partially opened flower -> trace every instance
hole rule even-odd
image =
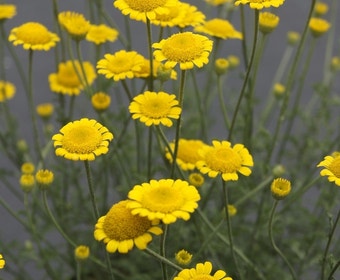
[[[260,9],[272,7],[278,7],[282,5],[285,1],[286,0],[236,0],[235,3],[236,6],[238,6],[241,4],[249,4],[251,9]]]
[[[37,105],[36,110],[37,114],[44,120],[48,120],[50,118],[54,111],[54,107],[52,103],[42,103]]]
[[[289,180],[282,178],[277,178],[275,179],[274,179],[271,185],[271,193],[274,199],[279,200],[281,200],[285,198],[290,193],[291,189],[291,183]]]
[[[259,15],[259,29],[263,34],[267,34],[271,32],[276,28],[279,23],[279,17],[276,15],[272,13],[268,12],[261,12]]]
[[[10,33],[8,40],[12,42],[14,46],[22,45],[25,50],[42,50],[47,51],[54,47],[55,47],[56,43],[60,40],[57,34],[51,32],[43,25],[37,22],[27,22],[18,27],[13,28]]]
[[[143,250],[147,248],[148,243],[152,241],[152,234],[158,235],[162,234],[162,229],[157,226],[160,221],[156,219],[151,221],[147,218],[136,215],[132,215],[130,209],[127,208],[128,200],[123,200],[113,205],[107,214],[99,218],[95,226],[94,237],[97,241],[103,241],[106,245],[106,249],[109,253],[113,253],[117,251],[120,253],[128,253],[135,245],[138,249]]]
[[[83,161],[86,160],[94,160],[96,156],[108,153],[108,144],[113,138],[113,134],[105,127],[93,119],[83,118],[82,119],[68,123],[60,129],[60,133],[54,135],[52,138],[54,142],[55,152],[57,156],[65,157],[66,159],[78,161],[79,160]]]
[[[204,159],[197,162],[197,168],[204,174],[208,174],[209,177],[214,178],[220,174],[221,174],[223,180],[225,181],[234,180],[232,181],[238,180],[238,173],[241,173],[243,175],[248,176],[252,173],[250,168],[254,165],[252,157],[247,149],[241,144],[236,144],[232,147],[230,142],[226,141],[217,141],[212,141],[212,146],[205,146],[198,152]]]
[[[54,180],[54,176],[53,172],[47,169],[41,169],[39,170],[38,170],[35,176],[36,181],[41,189],[46,189],[52,184]]]
[[[331,155],[325,156],[323,161],[322,161],[316,166],[319,167],[325,167],[320,172],[321,177],[322,176],[327,176],[329,182],[333,182],[338,186],[340,186],[340,154],[338,153],[334,153]]]
[[[196,268],[185,269],[178,273],[178,275],[173,279],[176,280],[233,280],[231,279],[233,278],[225,276],[228,274],[226,272],[222,270],[217,270],[212,276],[212,263],[208,261],[204,262],[206,263],[200,263],[196,264]]]
[[[175,95],[160,91],[161,92],[155,92],[147,91],[142,94],[140,94],[133,98],[133,99],[129,106],[129,110],[132,115],[132,119],[138,119],[146,125],[146,126],[157,125],[161,124],[165,126],[171,127],[173,123],[171,119],[178,119],[181,113],[181,109],[178,105],[179,103],[176,99]]]
[[[201,25],[196,26],[194,29],[195,32],[204,33],[208,35],[216,37],[222,39],[242,39],[243,37],[242,33],[236,30],[231,23],[227,20],[219,18],[215,18],[208,21],[207,21]]]
[[[313,17],[312,19],[311,17],[309,24],[309,28],[311,32],[314,37],[318,37],[322,35],[328,31],[330,29],[331,25],[327,20],[319,18]]]
[[[5,81],[0,80],[0,103],[10,99],[14,97],[16,91],[16,87],[12,83]]]
[[[16,7],[15,5],[5,4],[1,4],[0,7],[0,23],[5,20],[9,19],[15,16],[16,14]]]
[[[86,40],[94,43],[98,45],[110,41],[108,42],[113,42],[118,38],[119,32],[115,29],[108,26],[104,24],[99,24],[101,25],[91,25],[89,30],[86,35]]]
[[[175,259],[177,262],[178,263],[182,265],[187,265],[191,262],[192,258],[192,254],[191,254],[187,251],[183,249],[179,251],[175,254]]]
[[[213,41],[208,38],[208,37],[190,32],[185,32],[181,33],[177,33],[166,39],[161,40],[159,43],[155,43],[151,46],[156,49],[154,52],[155,60],[162,61],[166,60],[165,65],[167,67],[173,68],[178,64],[182,70],[192,69],[195,65],[200,68],[209,62],[208,58],[213,46]]]
[[[60,12],[58,15],[58,20],[59,24],[63,27],[72,38],[78,40],[84,39],[86,35],[90,29],[91,26],[89,21],[85,18],[83,14],[70,11],[63,11],[65,12]]]
[[[75,258],[79,261],[83,261],[87,259],[89,257],[90,253],[90,248],[88,246],[82,245],[78,245],[74,250],[74,254]]]
[[[178,179],[179,180],[167,179],[163,179],[159,180],[152,180],[148,183],[144,183],[140,185],[136,185],[128,194],[128,198],[132,200],[127,203],[127,206],[133,215],[137,215],[148,218],[150,220],[159,219],[166,224],[174,223],[178,219],[189,220],[191,215],[198,206],[197,202],[200,200],[200,196],[196,188],[185,181]]]
[[[185,10],[181,7],[182,5],[180,1],[177,5],[168,8],[169,12],[165,14],[156,14],[155,18],[150,21],[154,25],[158,25],[164,27],[172,27],[179,24],[183,19],[185,16]]]
[[[110,105],[111,101],[111,99],[109,95],[103,92],[97,92],[91,97],[91,101],[93,108],[99,112],[105,111]]]
[[[314,8],[314,12],[316,16],[321,16],[327,13],[329,9],[329,8],[328,4],[324,2],[318,1],[317,3],[316,1]]]

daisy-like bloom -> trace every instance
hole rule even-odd
[[[44,103],[37,105],[36,110],[37,114],[43,119],[45,119],[45,120],[50,118],[54,111],[54,107],[53,104],[49,103]]]
[[[138,119],[146,125],[146,126],[157,125],[161,124],[165,126],[170,127],[174,124],[171,119],[178,119],[181,113],[181,109],[178,105],[179,103],[174,94],[170,94],[161,91],[157,92],[145,91],[145,92],[134,97],[132,101],[129,106],[129,110],[132,115],[132,119]]]
[[[194,29],[195,32],[203,33],[212,36],[222,39],[241,39],[243,38],[242,33],[236,30],[235,29],[231,23],[227,20],[218,18],[214,18],[205,22],[204,24],[197,26]]]
[[[65,12],[60,12],[58,15],[58,20],[59,24],[63,27],[72,38],[76,40],[81,40],[85,38],[90,29],[91,25],[89,21],[85,18],[83,14],[70,11],[63,11]]]
[[[260,9],[272,7],[276,7],[276,8],[282,5],[285,1],[286,0],[236,0],[235,3],[236,6],[238,6],[241,4],[249,4],[251,9],[256,9],[260,10]]]
[[[309,28],[311,32],[314,37],[318,37],[322,35],[328,31],[331,26],[331,25],[327,20],[319,18],[313,17],[312,19],[311,17],[309,24]]]
[[[270,33],[278,26],[279,22],[279,17],[276,15],[272,13],[268,12],[261,12],[259,15],[259,29],[263,34],[267,34]]]
[[[333,153],[332,155],[328,155],[324,157],[324,160],[320,162],[317,166],[318,167],[325,167],[320,172],[321,177],[322,176],[327,176],[329,182],[333,182],[338,186],[340,186],[340,154],[338,153]]]
[[[34,164],[30,162],[26,162],[22,164],[21,167],[21,172],[24,174],[32,174],[34,172],[35,168]]]
[[[191,254],[185,250],[183,249],[179,251],[175,254],[175,260],[176,260],[178,264],[183,265],[187,265],[191,262],[192,258],[192,254]]]
[[[217,75],[222,75],[226,73],[229,67],[229,63],[228,59],[224,58],[219,58],[215,60],[215,65],[214,63],[215,68],[214,68]]]
[[[35,176],[36,181],[41,189],[45,189],[47,188],[53,183],[54,179],[54,175],[52,171],[45,169],[42,169],[38,170]]]
[[[201,155],[199,155],[198,151],[205,146],[208,146],[203,141],[195,139],[188,139],[180,138],[178,144],[177,156],[176,161],[180,168],[185,171],[187,170],[191,170],[195,169],[197,161],[204,159]],[[172,163],[173,161],[172,154],[167,148],[166,150],[165,157]],[[172,152],[174,152],[175,144],[174,142],[173,142],[169,144],[170,147]]]
[[[158,227],[159,221],[155,219],[151,221],[147,218],[136,215],[132,215],[130,209],[127,208],[128,200],[123,200],[113,205],[107,214],[99,218],[95,226],[94,237],[97,241],[103,241],[106,245],[106,249],[109,253],[113,253],[117,251],[120,253],[128,253],[135,245],[138,249],[143,250],[147,248],[148,243],[152,241],[152,234],[158,235],[162,234],[162,229]]]
[[[229,216],[231,217],[235,216],[237,212],[237,208],[233,205],[232,204],[228,204],[227,207]]]
[[[194,172],[196,173],[191,173],[188,178],[189,183],[194,186],[197,187],[198,187],[202,186],[204,182],[204,178],[201,173],[200,173]]]
[[[184,12],[184,16],[181,21],[177,24],[180,28],[185,28],[190,26],[193,27],[198,25],[204,23],[205,18],[205,14],[200,11],[199,11],[197,7],[188,3],[180,3],[180,7],[182,12]]]
[[[0,7],[0,23],[5,20],[13,18],[16,14],[16,6],[14,5],[5,4],[1,4]]]
[[[5,101],[13,98],[14,96],[16,91],[16,87],[12,83],[5,81],[0,80],[0,102],[4,102]]]
[[[90,253],[90,248],[88,246],[82,245],[80,245],[76,247],[74,251],[74,255],[76,259],[77,260],[81,261],[85,260],[89,257]]]
[[[0,256],[0,269],[3,269],[5,265],[5,263],[6,263],[4,258],[3,257],[1,253]]]
[[[110,106],[111,102],[111,97],[107,94],[103,92],[97,92],[91,97],[91,101],[93,108],[99,112],[102,112],[106,110]]]
[[[164,27],[172,27],[178,25],[184,19],[185,15],[185,10],[181,7],[183,4],[179,2],[178,5],[172,6],[174,7],[169,7],[169,12],[165,14],[156,14],[155,18],[150,21],[154,25],[158,25]]]
[[[114,81],[118,81],[126,78],[131,79],[135,77],[135,73],[140,70],[144,62],[144,57],[135,51],[128,51],[122,50],[112,54],[105,54],[103,59],[99,60],[97,64],[98,73],[104,75],[108,79],[113,79]]]
[[[108,153],[108,145],[114,136],[108,129],[93,119],[83,118],[76,121],[70,122],[60,129],[60,133],[54,135],[52,139],[54,142],[55,152],[57,156],[65,157],[66,159],[78,161],[79,160],[83,161],[86,160],[94,160],[96,156]]]
[[[314,12],[316,16],[321,16],[327,13],[329,8],[328,4],[323,2],[316,2],[314,8]]]
[[[231,0],[204,0],[209,4],[215,6],[216,6],[222,5],[226,3],[230,3],[233,1]]]
[[[110,27],[104,24],[99,24],[101,25],[91,25],[89,30],[86,35],[86,40],[94,43],[98,45],[110,41],[110,42],[114,42],[118,37],[119,33],[116,29]]]
[[[226,276],[226,272],[222,270],[217,270],[212,276],[212,263],[208,261],[204,262],[206,263],[200,263],[196,264],[196,268],[185,269],[180,272],[179,273],[174,279],[175,280],[232,280],[232,278]]]
[[[148,183],[144,183],[140,185],[136,185],[128,194],[128,198],[132,200],[127,203],[127,208],[131,209],[131,214],[146,217],[150,220],[158,219],[167,224],[173,223],[178,219],[182,219],[186,221],[190,219],[190,213],[193,213],[198,206],[197,200],[198,202],[200,200],[200,196],[196,188],[185,181],[178,179],[179,180],[167,179],[163,179],[159,180],[152,180]]]
[[[281,200],[283,199],[290,193],[291,189],[291,183],[289,180],[282,178],[278,178],[274,179],[271,185],[271,193],[274,199],[275,198],[277,200]]]
[[[254,165],[252,157],[247,149],[243,144],[235,144],[232,148],[230,142],[226,141],[220,141],[214,140],[212,142],[212,146],[205,146],[197,152],[203,157],[203,160],[198,161],[196,165],[200,172],[204,174],[208,174],[209,177],[214,178],[221,173],[223,181],[233,180],[234,181],[238,180],[238,172],[248,177],[251,173],[250,167]]]
[[[26,192],[30,192],[33,188],[35,184],[35,179],[33,174],[22,174],[19,181],[21,189]]]
[[[157,14],[169,14],[169,8],[178,5],[178,0],[115,0],[113,4],[115,7],[121,11],[123,15],[129,15],[131,19],[145,22],[147,18],[151,20],[155,19]]]
[[[166,67],[173,68],[178,64],[180,65],[180,69],[184,70],[191,69],[195,66],[200,68],[207,64],[209,60],[208,57],[212,49],[213,43],[208,37],[190,32],[185,32],[181,33],[174,34],[170,37],[162,40],[158,43],[155,43],[151,46],[156,49],[154,52],[155,60],[162,61],[166,60],[165,65]]]
[[[59,63],[58,68],[58,72],[50,74],[48,78],[51,91],[62,94],[69,95],[79,95],[82,90],[84,89],[85,85],[85,80],[82,74],[81,66],[79,61],[67,60],[69,61]],[[94,81],[96,77],[96,73],[94,67],[90,62],[84,61],[82,64],[85,74],[88,85],[91,85]],[[79,75],[81,78],[80,80]]]
[[[10,33],[8,40],[12,42],[14,46],[22,45],[25,50],[42,50],[47,51],[54,47],[55,47],[56,43],[60,40],[57,34],[51,32],[43,25],[37,22],[27,22],[18,27],[13,28]]]

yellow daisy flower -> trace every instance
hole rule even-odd
[[[16,87],[12,83],[5,81],[1,81],[0,79],[0,102],[3,102],[10,99],[14,97],[16,91]]]
[[[203,23],[205,19],[205,14],[200,11],[199,11],[197,7],[188,3],[181,3],[180,6],[182,12],[184,12],[184,16],[181,20],[177,25],[182,29],[190,26],[193,27],[195,26]]]
[[[178,264],[183,265],[187,265],[191,262],[192,258],[192,254],[191,254],[185,250],[183,249],[179,251],[175,254],[175,260],[176,260]]]
[[[195,139],[188,139],[180,138],[178,144],[177,156],[176,161],[180,168],[185,171],[188,170],[194,170],[198,161],[203,159],[201,155],[199,155],[198,151],[205,146],[208,146],[203,141]],[[173,161],[172,154],[170,153],[168,149],[166,149],[165,157],[172,163]],[[175,147],[175,143],[171,142],[173,143],[170,143],[170,147],[173,153]]]
[[[51,91],[62,94],[71,95],[79,95],[82,90],[84,89],[85,83],[81,68],[79,61],[75,61],[67,60],[69,61],[59,63],[58,68],[58,72],[50,74],[48,78]],[[90,62],[85,61],[82,63],[85,73],[87,82],[90,86],[94,82],[96,75],[95,70],[93,66]],[[83,78],[79,79],[79,74]]]
[[[327,20],[319,18],[313,17],[312,19],[311,17],[309,24],[309,28],[311,32],[314,37],[318,37],[322,35],[328,31],[331,26],[331,25]]]
[[[181,8],[182,4],[178,2],[178,5],[171,7],[168,8],[169,12],[165,14],[156,14],[155,18],[150,21],[154,25],[158,25],[164,27],[172,27],[178,25],[182,20],[185,16],[185,12],[186,11]]]
[[[140,71],[145,59],[144,57],[135,51],[128,51],[122,50],[112,54],[105,54],[103,59],[99,60],[97,64],[98,73],[104,75],[108,79],[113,78],[114,81],[118,81],[126,78],[131,79],[135,77],[136,72]]]
[[[108,153],[108,144],[114,137],[112,133],[108,131],[108,129],[93,119],[83,118],[74,122],[70,122],[61,128],[59,133],[54,135],[52,139],[54,142],[55,152],[57,156],[61,156],[67,159],[76,161],[79,160],[83,161],[86,160],[94,160],[96,156]]]
[[[114,42],[118,37],[119,33],[116,29],[110,27],[104,24],[99,24],[101,25],[91,25],[89,30],[86,35],[86,40],[94,43],[98,45],[110,41],[110,42]]]
[[[50,118],[54,111],[54,107],[53,104],[49,103],[43,103],[38,105],[37,104],[36,110],[37,114],[43,119],[47,119]]]
[[[111,102],[111,97],[107,94],[103,92],[97,92],[91,97],[91,101],[93,108],[99,112],[105,111],[110,106]]]
[[[230,3],[234,0],[204,0],[209,4],[215,6],[222,5],[226,3]]]
[[[109,253],[113,253],[117,251],[120,253],[128,253],[135,245],[138,249],[143,250],[147,248],[148,243],[152,241],[152,237],[151,233],[158,235],[162,234],[162,229],[157,226],[159,224],[159,220],[155,220],[151,221],[147,218],[136,215],[132,215],[130,209],[127,208],[128,200],[123,200],[113,205],[107,214],[99,218],[95,226],[94,237],[97,241],[103,241],[106,245],[106,249]]]
[[[251,9],[260,9],[272,7],[278,7],[282,5],[285,1],[286,0],[236,0],[235,3],[236,6],[238,6],[241,4],[249,4]]]
[[[200,68],[207,64],[209,60],[208,57],[212,49],[213,43],[208,37],[190,32],[184,32],[182,33],[173,34],[171,37],[162,40],[158,43],[155,43],[151,46],[156,49],[154,52],[155,59],[159,61],[166,60],[165,66],[171,68],[175,67],[178,63],[180,65],[180,69],[184,70],[191,69],[195,66]]]
[[[39,184],[37,185],[43,189],[45,189],[47,188],[53,183],[54,179],[54,175],[52,171],[45,169],[41,169],[39,170],[38,170],[35,176],[36,182]]]
[[[60,40],[57,34],[51,32],[43,25],[37,22],[27,22],[18,27],[13,28],[10,33],[8,40],[12,42],[14,46],[23,45],[24,50],[42,50],[47,51],[54,47],[55,47],[56,43]]]
[[[159,219],[166,224],[174,223],[179,218],[186,221],[190,219],[190,213],[193,213],[198,206],[197,201],[200,201],[200,196],[196,188],[185,181],[178,179],[179,180],[167,179],[163,179],[159,180],[152,180],[148,183],[144,183],[140,185],[136,185],[128,194],[128,198],[132,200],[127,203],[127,208],[131,209],[131,214],[146,217],[150,220]]]
[[[0,22],[5,20],[13,18],[16,14],[16,6],[14,5],[4,4],[0,4]]]
[[[145,22],[147,18],[151,20],[155,19],[157,14],[169,14],[169,8],[177,5],[179,0],[115,0],[113,4],[115,7],[121,11],[123,15],[129,15],[131,19]]]
[[[330,155],[324,157],[324,160],[320,162],[317,166],[318,167],[325,167],[320,172],[321,177],[322,176],[327,176],[329,182],[333,182],[338,186],[340,186],[340,156],[339,152],[334,154]]]
[[[208,280],[233,280],[231,279],[233,278],[225,276],[228,274],[222,270],[218,270],[212,275],[211,276],[212,268],[212,263],[208,261],[204,262],[206,263],[200,263],[196,264],[196,268],[185,269],[180,272],[179,273],[174,279],[175,280],[197,280],[201,279]]]
[[[202,33],[222,39],[241,39],[243,38],[242,33],[235,30],[232,24],[227,20],[222,19],[218,18],[215,18],[208,21],[207,21],[203,24],[195,27],[194,30],[196,32]]]
[[[165,92],[155,92],[147,91],[142,94],[140,94],[133,98],[133,99],[129,106],[129,110],[132,115],[132,119],[138,119],[146,125],[146,126],[157,125],[161,124],[168,127],[172,127],[173,123],[170,118],[174,119],[178,119],[181,113],[181,108],[178,106],[179,102],[175,98],[177,97],[173,94],[169,94]]]
[[[212,146],[205,146],[197,152],[203,157],[203,160],[197,162],[197,168],[204,174],[208,174],[209,177],[214,178],[218,175],[221,174],[224,181],[234,180],[232,181],[238,180],[238,176],[237,171],[243,175],[248,176],[252,173],[250,168],[254,165],[252,157],[247,149],[241,144],[235,144],[232,148],[230,142],[226,141],[217,141],[212,141]]]
[[[284,199],[290,192],[291,190],[291,183],[289,180],[282,178],[278,178],[274,179],[271,185],[271,191],[273,198],[275,198],[276,200],[280,200]]]
[[[6,264],[5,259],[4,259],[2,254],[0,254],[0,269],[3,269],[5,265]]]
[[[89,31],[91,26],[90,22],[85,18],[83,14],[78,13],[70,11],[63,11],[65,12],[60,12],[58,15],[58,21],[59,23],[67,32],[73,39],[78,40],[84,39]]]
[[[77,260],[81,261],[85,260],[89,257],[90,253],[90,248],[88,246],[82,245],[77,246],[74,250],[74,255]]]
[[[259,29],[263,34],[267,34],[271,32],[278,26],[279,22],[279,17],[272,13],[268,12],[261,12],[259,15]]]
[[[35,171],[35,167],[33,163],[29,162],[24,162],[21,166],[21,172],[25,174],[31,174]]]

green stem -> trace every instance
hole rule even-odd
[[[91,201],[94,213],[95,220],[97,221],[99,218],[99,213],[95,197],[93,186],[92,177],[90,169],[89,161],[87,160],[84,161],[84,162],[86,173],[87,180],[88,184]]]
[[[151,179],[151,175],[152,157],[152,145],[153,139],[152,126],[150,126],[148,132],[148,149],[147,166],[147,179],[149,180]]]
[[[166,258],[160,255],[152,250],[148,248],[147,248],[143,251],[150,255],[154,257],[163,263],[173,268],[178,271],[184,270],[181,267],[173,263]]]
[[[166,259],[166,246],[165,246],[167,234],[168,232],[168,226],[167,224],[163,224],[163,233],[161,237],[160,244],[160,255],[164,258]],[[161,262],[161,266],[162,270],[163,280],[167,280],[168,279],[167,272],[167,267],[164,262]]]
[[[146,23],[147,29],[148,48],[149,59],[150,65],[150,75],[148,81],[149,82],[148,87],[149,91],[153,91],[153,82],[154,78],[153,73],[153,62],[152,45],[152,36],[150,19],[147,17]]]
[[[217,85],[219,100],[220,105],[223,116],[224,121],[226,129],[229,130],[230,126],[230,123],[227,112],[223,95],[222,84],[222,76],[220,75],[218,75],[217,80]]]

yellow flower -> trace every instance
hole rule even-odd
[[[203,178],[202,174],[198,173],[191,173],[188,178],[189,183],[194,186],[197,187],[199,187],[203,185],[204,181],[204,176]]]
[[[230,217],[231,217],[235,216],[237,212],[237,208],[233,205],[232,204],[228,204],[227,207],[228,213]]]
[[[146,249],[149,242],[152,241],[152,237],[151,233],[158,235],[162,234],[162,230],[157,225],[159,224],[159,220],[155,220],[151,221],[147,218],[136,215],[132,215],[130,210],[127,208],[128,200],[123,200],[113,205],[107,214],[99,218],[95,226],[94,237],[97,241],[103,241],[106,245],[106,249],[109,253],[113,253],[117,251],[120,253],[128,253],[135,245],[138,249],[142,250]]]
[[[185,181],[178,179],[179,180],[167,179],[162,179],[160,180],[152,180],[148,183],[143,183],[140,185],[136,185],[128,194],[128,198],[132,200],[127,203],[127,208],[131,209],[131,213],[134,215],[138,215],[142,217],[146,217],[150,220],[158,219],[167,224],[174,223],[179,218],[186,221],[190,219],[190,213],[193,213],[198,206],[197,201],[200,201],[200,196],[196,188]]]
[[[200,263],[196,264],[196,268],[185,269],[178,273],[178,275],[173,279],[176,280],[232,280],[232,278],[230,277],[226,277],[227,273],[222,270],[218,270],[212,275],[211,276],[212,268],[212,263],[208,261],[204,262],[206,263]]]
[[[251,9],[260,9],[272,7],[278,7],[282,5],[285,1],[286,0],[236,0],[235,3],[236,6],[238,6],[241,4],[249,4]]]
[[[0,22],[1,22],[7,19],[10,19],[16,15],[16,6],[14,5],[5,4],[1,4],[0,7]]]
[[[314,37],[318,37],[327,32],[331,26],[331,24],[327,21],[323,19],[314,17],[312,19],[311,17],[309,24],[309,28],[311,32]]]
[[[79,95],[82,90],[84,89],[85,85],[85,80],[81,68],[79,61],[75,61],[67,60],[69,61],[59,63],[58,68],[58,72],[50,74],[48,77],[51,91],[62,94],[71,95]],[[96,75],[95,70],[93,66],[90,62],[84,61],[82,64],[85,74],[87,82],[90,86],[94,82]],[[79,75],[81,78],[80,80]]]
[[[181,265],[186,265],[190,263],[192,259],[192,254],[191,254],[185,250],[183,249],[179,251],[175,254],[175,260]]]
[[[110,105],[111,101],[111,97],[107,94],[103,92],[97,92],[91,97],[91,101],[93,108],[99,112],[105,111]]]
[[[83,14],[78,13],[69,11],[63,11],[65,12],[60,12],[58,15],[58,21],[60,25],[64,28],[73,39],[77,40],[81,40],[85,38],[91,26],[89,21],[85,18]]]
[[[204,0],[209,4],[215,6],[216,6],[222,5],[226,3],[230,3],[233,1],[231,0]]]
[[[268,12],[261,12],[259,15],[259,29],[263,34],[267,34],[271,32],[276,28],[279,23],[279,19],[280,20],[278,16],[272,13]]]
[[[22,174],[19,182],[22,190],[26,192],[30,192],[33,188],[35,184],[35,180],[34,175],[30,174]]]
[[[200,156],[198,152],[202,147],[207,146],[203,141],[194,139],[188,139],[180,138],[178,144],[177,156],[176,161],[180,168],[185,171],[188,170],[194,170],[198,161],[203,159],[201,155]],[[172,163],[173,161],[172,152],[171,154],[167,148],[166,151],[165,155],[168,160]],[[174,152],[175,144],[173,141],[170,145],[171,151]]]
[[[196,66],[200,68],[207,64],[209,60],[208,57],[212,49],[213,41],[205,36],[189,32],[180,33],[174,34],[170,37],[162,40],[158,43],[155,43],[151,46],[156,49],[154,52],[155,59],[159,61],[167,60],[165,64],[166,67],[173,68],[178,64],[180,65],[180,69],[185,70],[190,69]]]
[[[180,8],[183,13],[184,11],[184,16],[179,23],[176,24],[181,28],[189,27],[189,26],[193,27],[204,22],[205,18],[205,14],[200,11],[199,11],[197,7],[188,3],[180,3]]]
[[[18,27],[13,28],[10,33],[8,40],[13,41],[13,45],[17,46],[18,45],[23,45],[24,50],[42,50],[47,51],[56,46],[56,42],[60,40],[58,36],[54,33],[50,32],[45,26],[39,23],[35,22],[27,22]]]
[[[224,58],[217,58],[215,61],[215,68],[214,68],[217,75],[222,75],[226,73],[229,67],[229,63],[228,59]]]
[[[277,97],[279,98],[283,96],[286,90],[286,87],[280,83],[275,83],[273,87],[273,94]]]
[[[275,179],[274,179],[271,185],[271,191],[272,195],[276,200],[280,200],[283,199],[290,193],[291,189],[291,183],[289,180],[282,178],[277,178]]]
[[[327,13],[329,8],[327,4],[323,2],[316,2],[314,8],[314,12],[316,16],[321,16]]]
[[[93,119],[83,118],[74,122],[70,122],[60,129],[60,133],[53,136],[52,139],[54,142],[55,152],[57,156],[61,156],[67,159],[76,161],[79,160],[83,161],[86,160],[94,160],[96,156],[108,153],[109,142],[113,139],[113,134],[105,127]]]
[[[0,269],[3,269],[6,263],[4,258],[3,257],[1,253],[0,256]]]
[[[250,168],[254,165],[252,157],[247,149],[241,144],[235,144],[232,148],[230,142],[226,141],[212,141],[212,146],[204,146],[200,151],[199,149],[199,153],[203,158],[203,160],[197,162],[197,167],[201,173],[206,174],[210,177],[213,178],[220,174],[221,174],[224,181],[234,180],[238,180],[238,176],[237,171],[243,175],[248,176],[252,173]]]
[[[172,27],[178,25],[184,19],[185,15],[185,11],[182,7],[183,4],[179,2],[177,5],[168,8],[169,12],[165,14],[156,14],[155,18],[150,21],[154,25],[158,25],[164,27]]]
[[[129,110],[132,115],[132,119],[138,119],[146,125],[146,126],[157,125],[161,124],[168,127],[171,127],[173,123],[170,119],[178,119],[181,113],[181,108],[178,106],[179,102],[175,98],[177,97],[173,94],[169,94],[165,92],[155,92],[147,91],[142,94],[140,94],[133,98],[133,99],[129,106]]]
[[[54,107],[53,104],[49,103],[43,103],[38,105],[37,104],[36,111],[37,113],[41,118],[46,119],[50,118],[54,111]]]
[[[131,19],[145,22],[147,18],[151,20],[155,19],[157,14],[169,14],[169,8],[174,6],[178,4],[178,0],[115,0],[113,4],[115,7],[121,11],[123,15],[129,15]]]
[[[104,24],[99,24],[101,25],[91,25],[89,30],[87,34],[86,35],[86,40],[94,43],[98,45],[109,41],[114,42],[117,38],[119,34],[119,32],[115,29],[108,26]]]
[[[232,24],[227,20],[218,18],[215,18],[208,21],[207,21],[202,25],[196,26],[193,31],[203,33],[222,39],[241,39],[243,38],[242,33],[235,30]]]
[[[287,33],[287,40],[290,45],[294,45],[298,43],[300,39],[300,37],[301,37],[299,33],[294,31],[290,31],[288,32]]]
[[[112,54],[105,54],[103,59],[99,60],[97,64],[98,73],[104,75],[108,79],[113,78],[114,81],[118,81],[126,78],[130,79],[134,78],[136,74],[141,68],[144,62],[144,57],[135,51],[128,51],[122,50]]]
[[[45,169],[42,169],[38,170],[35,176],[36,181],[41,189],[45,189],[47,188],[53,183],[54,179],[54,175],[52,171]]]
[[[5,81],[1,81],[0,79],[0,102],[3,102],[10,99],[14,96],[16,91],[16,87],[12,83]]]
[[[340,186],[340,156],[339,152],[334,154],[330,155],[324,157],[324,160],[320,162],[317,166],[318,167],[325,167],[320,172],[321,177],[322,176],[327,176],[329,182],[333,182],[338,186]]]
[[[80,245],[76,247],[74,251],[75,258],[80,261],[86,260],[89,257],[90,253],[90,248],[88,246],[82,245]]]
[[[21,172],[25,174],[32,174],[34,172],[35,168],[34,164],[30,162],[26,162],[22,164],[21,167]]]
[[[156,65],[156,78],[160,80],[162,82],[164,82],[170,79],[176,80],[177,78],[177,72],[172,68],[167,67],[163,64],[159,62],[154,60],[154,64]]]

